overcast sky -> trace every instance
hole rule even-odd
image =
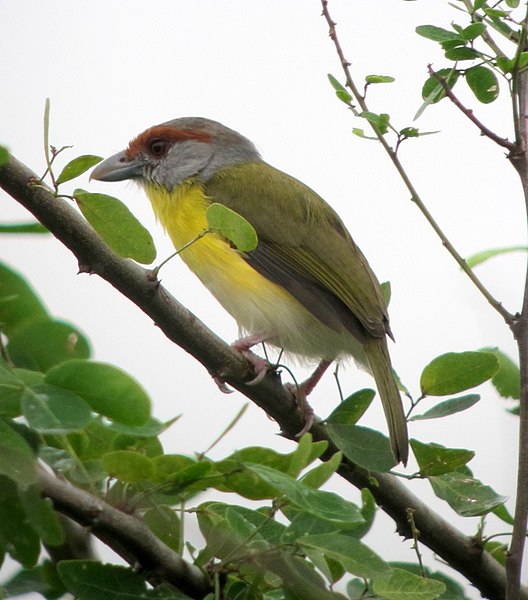
[[[309,184],[337,209],[378,276],[392,282],[391,322],[397,343],[390,346],[394,365],[406,385],[417,395],[420,372],[430,360],[441,353],[498,346],[514,357],[515,348],[507,328],[458,268],[419,213],[379,145],[351,135],[351,127],[365,127],[335,97],[326,73],[343,79],[318,0],[221,1],[137,0],[48,1],[0,0],[0,142],[38,173],[45,171],[41,124],[45,98],[51,97],[51,144],[75,146],[63,161],[87,152],[105,157],[124,148],[132,137],[151,125],[181,116],[200,115],[218,120],[250,137],[268,162]],[[460,15],[445,2],[378,0],[333,0],[330,5],[342,44],[359,83],[369,73],[395,76],[395,84],[373,87],[367,96],[373,112],[389,112],[396,127],[415,126],[440,133],[404,143],[400,154],[416,187],[454,245],[464,257],[482,249],[525,243],[525,220],[519,183],[502,150],[479,134],[447,101],[429,108],[419,120],[413,123],[429,61],[437,69],[447,65],[436,45],[414,34],[415,26],[430,23],[446,27]],[[183,412],[183,418],[162,438],[167,452],[203,451],[246,401],[239,393],[223,396],[197,361],[169,342],[138,309],[99,278],[78,274],[74,257],[51,237],[0,238],[0,258],[29,277],[53,314],[76,324],[92,339],[95,358],[116,364],[134,375],[152,395],[155,416],[163,420]],[[516,420],[489,386],[481,387],[482,401],[467,413],[442,420],[411,423],[410,435],[421,440],[478,451],[471,465],[476,476],[507,496],[514,496]],[[227,342],[236,339],[236,325],[179,260],[174,260],[161,272],[164,285]],[[479,275],[511,312],[519,309],[526,258],[520,254],[498,258],[479,268]],[[236,429],[211,453],[217,459],[244,445],[268,445],[289,452],[293,445],[275,435],[279,429],[258,409],[252,406]],[[155,223],[147,200],[132,184],[88,183],[87,177],[71,185],[120,196],[154,235],[160,259],[171,253],[171,244]],[[497,102],[484,108],[460,85],[460,96],[493,129],[505,137],[512,134],[506,89]],[[378,517],[378,527],[368,540],[385,558],[413,558],[409,543],[383,534],[394,529],[386,517]],[[334,380],[329,373],[310,399],[317,413],[325,417],[338,402]],[[368,376],[350,366],[340,372],[345,393],[373,384]],[[11,198],[0,194],[0,220],[23,221],[29,217]],[[475,533],[476,521],[460,518],[434,498],[431,502],[465,532]],[[380,406],[370,408],[363,423],[385,429]],[[423,498],[432,498],[427,482],[415,482],[413,487]],[[502,530],[501,523],[490,520],[490,529]],[[439,568],[431,556],[429,566]]]

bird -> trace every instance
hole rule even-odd
[[[397,462],[407,463],[408,455],[408,436],[405,414],[391,364],[387,339],[392,337],[387,308],[378,280],[341,219],[331,206],[307,185],[265,162],[253,143],[240,133],[216,121],[202,117],[181,117],[150,127],[132,139],[126,148],[97,165],[91,174],[91,179],[109,182],[132,180],[142,187],[150,201],[155,215],[171,239],[181,258],[237,322],[242,336],[233,346],[254,361],[258,379],[270,366],[251,352],[251,348],[262,341],[318,367],[297,391],[306,398],[331,363],[352,357],[359,367],[371,373],[378,389],[388,426],[392,452]],[[206,210],[213,203],[220,203],[244,217],[254,228],[259,243],[253,251],[241,252],[218,233],[199,237],[207,227]]]

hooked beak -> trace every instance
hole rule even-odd
[[[143,176],[143,166],[137,159],[127,159],[124,150],[108,158],[99,164],[92,172],[90,176],[90,180],[92,179],[109,182],[123,181],[123,180],[139,178]]]

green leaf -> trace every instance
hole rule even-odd
[[[0,263],[0,311],[2,324],[2,331],[9,337],[17,327],[18,327],[25,321],[37,318],[48,317],[48,313],[37,294],[30,285],[21,275],[4,264]]]
[[[348,105],[353,101],[353,98],[346,88],[332,75],[328,74],[327,76],[331,85],[334,89],[338,98],[343,102]]]
[[[327,424],[340,424],[355,425],[368,408],[375,396],[375,391],[367,388],[358,391],[354,393],[338,405],[327,419]]]
[[[391,569],[382,559],[366,546],[355,538],[337,533],[324,533],[322,534],[308,535],[300,538],[297,542],[300,546],[318,550],[327,556],[341,563],[348,572],[367,579],[388,578],[391,573]]]
[[[450,40],[458,40],[463,39],[459,34],[454,31],[447,30],[433,25],[422,25],[415,28],[417,34],[428,39],[438,42],[442,42]]]
[[[375,593],[386,600],[437,600],[444,592],[446,588],[442,582],[432,579],[419,576],[402,569],[392,568],[392,575],[388,578],[374,580],[373,588]]]
[[[103,194],[96,194],[87,192],[78,188],[74,193],[74,197],[82,213],[87,220],[113,251],[124,258],[130,258],[142,264],[150,264],[156,259],[156,249],[151,235],[121,201],[114,197]]]
[[[39,535],[43,543],[49,546],[57,546],[63,544],[65,540],[64,532],[55,512],[51,501],[47,498],[43,498],[40,489],[37,485],[31,485],[27,487],[22,487],[18,489],[18,494],[28,522]]]
[[[8,598],[19,596],[26,594],[40,594],[48,600],[52,600],[58,598],[62,598],[66,591],[56,572],[55,566],[50,561],[46,560],[44,562],[30,569],[21,569],[16,573],[7,581],[2,584],[2,589]]]
[[[417,128],[411,127],[407,127],[400,130],[399,134],[403,137],[407,139],[410,138],[419,137],[420,135],[419,131]]]
[[[28,223],[4,224],[0,224],[0,233],[11,234],[34,234],[49,233],[49,230],[44,227],[43,225],[38,222],[26,222]]]
[[[514,518],[509,512],[504,504],[499,506],[491,512],[497,516],[497,517],[506,523],[513,526],[514,524]]]
[[[22,411],[32,429],[44,434],[63,435],[71,432],[80,430],[86,426],[91,418],[90,407],[82,398],[73,392],[46,384],[41,384],[25,390],[21,399]]]
[[[508,553],[508,546],[505,544],[498,541],[493,540],[489,540],[484,543],[484,550],[493,556],[503,567],[506,565],[506,560]]]
[[[446,96],[446,92],[437,77],[441,77],[446,83],[449,88],[452,89],[459,78],[460,72],[452,68],[445,68],[437,71],[435,75],[432,75],[427,79],[422,88],[422,97],[424,101],[414,117],[415,120],[419,118],[430,104],[434,104],[440,101]]]
[[[499,361],[499,369],[492,379],[491,382],[496,389],[500,396],[507,399],[511,398],[516,400],[520,400],[520,371],[518,365],[508,356],[497,348],[485,348],[482,350],[493,352]]]
[[[0,475],[0,538],[2,545],[14,560],[18,561],[26,568],[31,568],[36,564],[40,551],[40,541],[38,535],[29,524],[17,493],[17,487],[13,481]],[[4,448],[0,447],[0,456]],[[0,436],[4,435],[0,428]]]
[[[245,463],[245,467],[273,487],[295,505],[304,510],[332,523],[338,524],[344,528],[348,526],[363,522],[363,518],[356,506],[333,493],[319,490],[315,490],[281,472],[263,465],[251,463]]]
[[[476,97],[480,102],[485,104],[493,102],[499,96],[499,85],[495,73],[488,68],[483,66],[476,66],[469,69],[465,72],[466,81]]]
[[[180,541],[180,521],[175,511],[169,506],[158,504],[145,512],[142,518],[145,523],[149,528],[162,542],[175,551],[181,554]]]
[[[9,159],[9,152],[7,148],[3,146],[0,145],[0,166],[7,163]]]
[[[425,367],[421,375],[420,383],[422,394],[426,395],[441,396],[457,393],[476,387],[494,376],[499,369],[499,362],[496,356],[490,352],[471,352],[447,353],[434,359]]]
[[[475,22],[468,26],[463,29],[461,33],[462,37],[467,41],[471,41],[483,34],[486,29],[485,23],[480,22]]]
[[[473,60],[480,57],[480,53],[472,48],[464,47],[458,47],[449,50],[445,52],[445,57],[449,60],[456,61]]]
[[[363,111],[359,116],[364,118],[369,121],[374,128],[381,134],[385,134],[387,132],[390,119],[389,115],[385,113],[378,114],[371,112],[367,111]]]
[[[411,573],[422,578],[434,579],[444,584],[445,590],[438,598],[438,600],[470,600],[464,593],[464,589],[460,584],[444,574],[444,573],[437,571],[433,571],[429,568],[423,565],[419,565],[418,563],[408,563],[396,561],[393,561],[388,564],[394,569],[400,569]]]
[[[78,600],[146,600],[155,598],[159,600],[190,600],[189,597],[174,588],[162,590],[148,589],[144,578],[133,570],[122,566],[103,564],[97,561],[83,560],[63,560],[56,566],[60,577],[67,588]]]
[[[15,431],[12,427],[2,420],[0,420],[0,473],[8,477],[19,484],[31,484],[36,482],[36,459],[31,448],[25,439]]]
[[[365,80],[368,84],[389,83],[394,82],[395,78],[391,76],[381,75],[366,75]]]
[[[143,425],[150,416],[150,399],[140,384],[128,374],[115,366],[101,362],[82,360],[72,360],[60,364],[50,370],[46,375],[46,383],[70,390],[82,397],[96,413],[126,425]]]
[[[509,247],[504,247],[492,249],[487,250],[476,253],[467,258],[466,262],[471,269],[478,265],[496,256],[509,253],[516,252],[528,252],[528,246],[511,246]]]
[[[340,465],[342,460],[342,452],[337,452],[328,460],[322,462],[301,477],[300,481],[304,484],[312,488],[317,489],[319,488],[336,472]]]
[[[474,11],[476,11],[486,6],[487,0],[475,0],[473,8],[474,8]]]
[[[102,458],[103,466],[110,475],[121,481],[128,483],[138,483],[142,481],[147,481],[152,479],[154,469],[153,464],[151,459],[137,452],[122,450],[118,450],[105,454]]]
[[[56,180],[56,184],[59,185],[78,177],[103,160],[102,157],[91,155],[82,155],[75,158],[66,165]]]
[[[425,444],[415,439],[411,439],[410,444],[418,464],[421,474],[426,477],[435,476],[454,471],[467,464],[476,455],[473,451],[462,449],[455,449],[449,448],[436,444]]]
[[[241,252],[249,252],[255,249],[258,244],[258,240],[256,232],[252,225],[246,219],[236,212],[222,204],[217,203],[213,203],[207,208],[206,217],[209,229],[219,234],[233,244],[235,248]]]
[[[464,473],[456,472],[452,472],[440,476],[428,477],[434,492],[438,497],[444,500],[460,515],[464,517],[480,516],[491,512],[506,501],[508,497],[498,495],[495,491],[488,486],[483,485],[480,481]]]
[[[365,134],[364,130],[360,128],[353,128],[352,131],[353,134],[364,139],[373,140],[378,141],[378,138],[373,136],[369,136]]]
[[[418,420],[422,420],[440,418],[454,414],[468,409],[481,399],[479,394],[469,394],[461,397],[446,400],[436,405],[422,414],[411,417],[410,421]]]
[[[422,88],[422,98],[429,104],[433,104],[438,102],[445,97],[445,92],[441,84],[438,80],[439,77],[445,80],[449,88],[453,88],[459,76],[459,72],[452,68],[439,69],[434,75],[432,75],[427,79]]]
[[[365,427],[336,423],[327,425],[327,430],[332,440],[348,459],[357,464],[369,470],[381,472],[388,472],[396,463],[390,447],[390,441],[379,432]]]
[[[509,7],[513,9],[518,7],[520,3],[520,0],[505,0],[508,7]]]
[[[134,425],[126,425],[121,423],[115,422],[108,425],[110,430],[135,438],[147,438],[156,437],[166,430],[181,417],[177,416],[165,422],[161,422],[154,418],[149,418],[146,422],[141,425],[136,426]]]
[[[8,348],[9,355],[16,366],[44,372],[56,365],[72,359],[84,359],[89,357],[91,352],[88,340],[78,328],[68,322],[43,318],[38,318],[22,324],[9,339]]]

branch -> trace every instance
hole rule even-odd
[[[453,92],[446,79],[436,73],[430,64],[428,66],[428,73],[437,80],[448,98],[479,130],[482,135],[490,139],[500,146],[508,150],[510,154],[513,153],[517,150],[517,145],[506,138],[502,138],[487,127],[475,116],[473,111],[462,104],[462,103]]]
[[[506,562],[507,582],[506,600],[518,600],[523,558],[526,540],[528,513],[528,271],[527,269],[521,313],[510,327],[518,344],[520,375],[519,449],[515,511],[512,537]],[[518,62],[520,53],[525,50],[528,22],[528,9],[527,9],[520,40],[516,60],[517,65],[513,77],[513,97],[515,121],[516,143],[518,152],[510,156],[510,161],[518,173],[521,182],[528,216],[528,72],[518,70]]]
[[[416,205],[440,239],[442,243],[464,272],[492,307],[500,314],[510,327],[514,319],[513,315],[502,306],[501,302],[497,301],[454,247],[427,208],[411,181],[397,154],[377,127],[372,127],[373,131],[385,150],[405,185],[411,195],[411,199]],[[328,0],[320,0],[323,8],[322,13],[329,26],[329,35],[336,49],[346,79],[346,83],[363,112],[369,112],[367,105],[354,82],[349,68],[350,64],[345,57],[336,32],[336,25],[331,16],[328,9]]]
[[[170,583],[193,598],[200,599],[213,589],[205,575],[196,567],[183,560],[180,556],[158,539],[142,521],[117,509],[86,491],[75,487],[69,483],[58,478],[43,468],[38,468],[39,484],[43,495],[51,499],[56,510],[87,527],[100,539],[135,568],[139,566],[148,573],[148,580],[158,584],[160,580]]]
[[[165,335],[201,362],[210,373],[219,375],[263,409],[280,425],[283,435],[293,440],[303,424],[303,417],[290,396],[285,391],[278,376],[269,373],[257,386],[247,386],[244,382],[252,378],[251,368],[245,359],[204,326],[194,315],[180,304],[160,285],[150,281],[145,270],[131,261],[120,258],[107,247],[77,211],[64,200],[59,199],[46,189],[32,185],[36,175],[24,165],[12,157],[7,164],[0,166],[0,186],[25,207],[60,240],[71,250],[78,260],[82,271],[97,273],[151,317]],[[340,475],[359,489],[369,488],[381,508],[393,518],[401,535],[412,537],[407,515],[409,507],[413,510],[416,527],[420,532],[420,541],[465,576],[488,598],[503,598],[506,582],[505,571],[499,563],[475,544],[472,538],[464,535],[417,498],[395,477],[389,474],[375,474],[375,482],[371,473],[345,460],[339,470]],[[316,421],[311,430],[315,440],[328,440],[327,458],[338,450],[329,439],[324,426]],[[62,492],[74,493],[67,483],[55,488],[57,508],[67,504],[70,516],[74,517],[74,506],[62,498]],[[522,598],[528,600],[528,591],[524,590]],[[131,539],[130,543],[137,545],[141,540]]]

